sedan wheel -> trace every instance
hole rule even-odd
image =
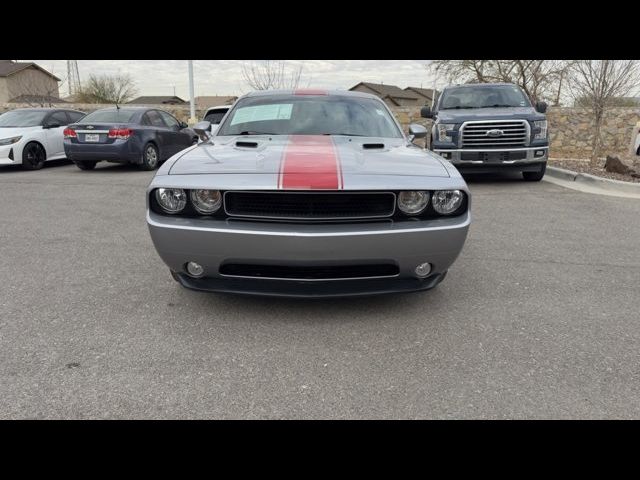
[[[24,169],[32,170],[36,170],[42,168],[46,160],[46,153],[44,149],[40,144],[33,142],[26,144],[23,150],[22,157],[22,165]]]
[[[158,167],[159,161],[159,156],[157,148],[153,144],[149,143],[145,147],[143,154],[143,161],[140,167],[144,170],[153,170]]]

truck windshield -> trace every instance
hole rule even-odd
[[[292,95],[280,95],[248,97],[238,102],[223,123],[217,135],[257,135],[261,134],[280,135],[335,135],[401,138],[402,134],[383,104],[378,100],[367,98],[325,95],[312,96]]]
[[[472,86],[465,86],[448,88],[444,90],[439,107],[441,110],[452,109],[479,108],[528,107],[532,106],[530,101],[520,88],[514,85],[496,85],[488,86],[484,85]]]

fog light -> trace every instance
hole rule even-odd
[[[430,263],[421,263],[423,264],[419,264],[415,269],[415,272],[418,277],[422,277],[423,278],[429,275],[431,271],[431,267]]]
[[[440,154],[443,158],[448,159],[452,158],[451,157],[451,153],[447,152],[441,152]]]
[[[188,262],[186,266],[186,269],[189,274],[194,277],[199,277],[203,275],[204,271],[203,267],[199,264],[195,262]]]
[[[545,150],[537,150],[534,152],[534,156],[536,157],[540,157],[544,156],[545,152]]]

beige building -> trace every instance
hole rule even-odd
[[[422,104],[417,93],[410,91],[404,90],[394,85],[377,84],[366,82],[360,82],[348,90],[353,91],[357,91],[376,95],[385,101],[389,107],[408,106],[413,106]]]
[[[59,97],[59,92],[58,83],[60,79],[35,63],[27,62],[17,62],[10,60],[0,60],[0,103],[14,102],[19,103],[37,103],[41,104],[62,102]]]
[[[228,105],[232,105],[236,101],[238,97],[234,96],[196,96],[194,100],[195,100],[196,108],[199,110],[204,110],[210,107]]]

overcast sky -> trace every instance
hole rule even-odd
[[[300,87],[347,89],[361,81],[390,84],[394,84],[402,88],[409,86],[432,88],[432,80],[425,67],[429,60],[298,60],[287,62],[291,69],[303,64],[303,72]],[[176,95],[188,100],[188,69],[186,60],[77,60],[81,82],[91,74],[109,74],[128,73],[133,77],[140,95],[173,95],[174,87]],[[244,61],[222,60],[194,60],[195,95],[240,95],[250,90],[242,78],[241,67]],[[62,79],[66,79],[67,73],[66,60],[26,60],[35,62]],[[61,97],[68,94],[68,86],[66,82],[60,88]]]

